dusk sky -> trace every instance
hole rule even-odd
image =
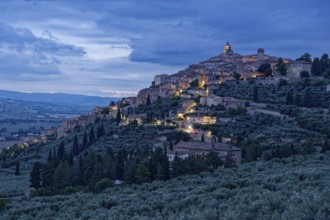
[[[330,53],[330,0],[254,0],[131,0],[85,1],[81,0],[43,1],[4,0],[0,2],[0,89],[28,92],[64,92],[68,93],[116,97],[136,95],[139,90],[149,86],[155,75],[164,73],[173,74],[193,63],[205,60],[222,52],[226,41],[230,42],[234,51],[243,55],[256,53],[257,48],[264,47],[267,54],[295,59],[307,51],[318,58],[323,52]]]

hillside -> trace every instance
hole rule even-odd
[[[103,219],[110,215],[117,219],[202,219],[213,219],[222,215],[224,219],[308,219],[312,216],[322,219],[329,218],[328,197],[329,192],[325,187],[330,181],[325,174],[329,171],[330,129],[329,106],[330,102],[329,79],[313,76],[304,78],[294,77],[263,76],[259,78],[233,79],[234,69],[229,68],[226,77],[218,72],[214,75],[212,70],[218,71],[222,62],[236,64],[230,57],[235,56],[242,62],[246,57],[230,54],[221,54],[215,65],[211,61],[197,66],[191,66],[186,70],[173,75],[158,75],[150,87],[140,91],[137,97],[125,98],[104,108],[97,108],[90,114],[96,119],[88,123],[74,124],[71,120],[63,124],[66,132],[46,143],[36,143],[26,147],[17,145],[0,153],[1,166],[0,175],[0,193],[13,202],[1,208],[5,210],[4,215],[8,219],[50,218],[73,219]],[[258,65],[265,61],[252,60],[251,65]],[[312,204],[307,202],[310,197],[315,200]],[[28,197],[23,192],[32,192]],[[210,71],[205,74],[205,67]],[[275,63],[275,58],[269,57]]]
[[[167,182],[158,181],[141,185],[111,187],[101,194],[83,193],[77,193],[65,196],[43,197],[37,197],[27,201],[14,201],[8,205],[8,211],[2,215],[2,218],[10,220],[27,219],[153,219],[281,219],[330,219],[330,192],[328,187],[330,183],[329,173],[330,169],[330,153],[326,154],[316,154],[312,156],[300,156],[283,159],[274,159],[270,161],[245,164],[237,168],[225,169],[218,169],[214,174],[204,173],[199,175],[179,177]]]
[[[82,106],[90,108],[90,109],[95,107],[96,106],[107,106],[112,101],[116,101],[120,99],[111,97],[107,98],[94,96],[89,96],[72,94],[60,93],[26,93],[18,92],[14,91],[0,90],[0,98],[3,98],[20,100],[32,102],[40,102],[56,104],[65,105],[71,105]]]

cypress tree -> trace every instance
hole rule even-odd
[[[289,90],[286,96],[286,103],[287,105],[291,105],[294,104],[293,91],[291,90]]]
[[[329,60],[329,55],[325,53],[321,56],[320,63],[320,70],[321,74],[330,67]]]
[[[92,127],[89,134],[89,142],[92,143],[93,143],[95,139],[95,135],[94,128],[92,125]]]
[[[54,146],[53,152],[52,159],[56,161],[58,159],[57,156],[56,149]]]
[[[30,184],[31,182],[30,186],[36,188],[36,189],[40,188],[41,184],[41,164],[40,162],[36,162],[35,164],[34,162],[33,168],[30,174]]]
[[[312,65],[311,72],[313,75],[317,75],[317,76],[321,75],[320,62],[319,58],[314,58],[313,61]]]
[[[172,160],[171,166],[172,170],[171,168],[171,177],[173,177],[173,178],[181,175],[184,174],[183,165],[182,167],[183,162],[181,158],[176,154],[173,161]]]
[[[147,106],[150,106],[151,102],[149,93],[147,96],[146,103]]]
[[[136,161],[134,160],[130,160],[132,161],[129,161],[125,167],[123,178],[125,182],[125,183],[130,184],[135,183],[136,181]]]
[[[79,154],[79,147],[77,135],[76,134],[74,138],[72,150],[73,156],[75,156]]]
[[[169,148],[169,150],[173,150],[174,148],[173,143],[174,142],[170,141]]]
[[[164,173],[164,180],[166,180],[170,179],[170,164],[169,160],[167,156],[167,152],[166,145],[164,148],[164,152],[161,159],[161,163]]]
[[[85,149],[87,148],[88,142],[86,130],[85,130],[82,143],[82,148],[81,146],[80,152],[81,152]]]
[[[256,102],[258,101],[258,87],[255,85],[253,93],[253,101]]]
[[[115,159],[115,163],[116,177],[117,179],[122,180],[123,178],[124,169],[127,157],[127,153],[126,150],[120,150],[120,152],[119,150]]]
[[[285,76],[287,73],[287,67],[282,58],[279,58],[277,64],[276,63],[276,68],[277,72],[278,72],[283,76]]]
[[[47,162],[48,162],[52,161],[53,157],[52,155],[52,151],[50,149],[48,156]]]
[[[64,159],[65,153],[64,143],[62,140],[61,142],[57,152],[57,158],[60,160]]]
[[[53,177],[55,169],[55,165],[54,161],[51,161],[44,165],[43,164],[42,173],[42,185],[45,187],[49,186],[51,189],[53,185]]]
[[[116,120],[118,126],[121,121],[121,113],[120,108],[118,108],[117,115],[116,116]]]
[[[103,136],[104,134],[104,129],[103,122],[102,124],[98,126],[97,133],[97,138],[99,138]]]
[[[300,94],[298,93],[295,95],[294,104],[298,106],[302,106],[302,98]]]
[[[211,172],[215,171],[218,167],[222,165],[222,162],[218,154],[214,151],[210,151],[206,156],[206,162]]]
[[[143,164],[139,164],[136,169],[136,180],[137,184],[142,184],[142,183],[150,181],[150,176],[151,174],[147,165]]]

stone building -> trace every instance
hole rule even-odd
[[[82,115],[77,118],[67,120],[63,122],[57,130],[57,138],[63,137],[68,135],[68,133],[77,127],[84,127],[88,125],[89,124],[95,123],[95,121],[97,117],[94,115]]]
[[[160,75],[156,75],[154,78],[154,82],[155,86],[156,86],[166,83],[170,82],[170,76],[166,74],[162,74]]]
[[[145,88],[145,89],[140,90],[137,96],[137,105],[146,104],[146,101],[149,93],[149,89]]]
[[[177,144],[174,147],[172,151],[168,151],[167,155],[170,161],[174,161],[173,160],[176,154],[177,155],[182,158],[186,158],[191,155],[206,155],[211,151],[213,151],[217,153],[220,158],[224,161],[227,155],[231,154],[233,160],[235,161],[236,165],[240,165],[241,163],[241,149],[237,147],[232,146],[228,144],[222,143],[217,143],[213,142],[209,143],[205,142],[184,142],[182,141]]]
[[[310,62],[302,61],[294,61],[287,64],[287,77],[296,78],[300,78],[300,74],[302,71],[306,71],[310,74],[311,73],[311,69],[312,65]]]

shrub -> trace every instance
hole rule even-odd
[[[108,178],[104,178],[102,179],[97,182],[96,183],[94,189],[95,187],[95,192],[101,192],[105,189],[109,187],[112,187],[113,186],[113,182],[109,179]]]

